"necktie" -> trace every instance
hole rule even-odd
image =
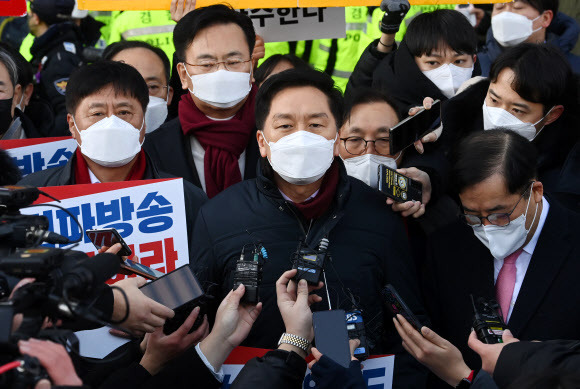
[[[515,263],[522,251],[522,249],[520,249],[506,257],[498,275],[495,287],[496,289],[496,298],[501,308],[504,320],[507,324],[507,320],[511,302],[516,280],[516,275],[517,271]]]

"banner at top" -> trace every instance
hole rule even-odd
[[[226,2],[236,9],[259,8],[327,7],[366,6],[378,6],[381,1],[373,0],[266,0],[230,0]],[[100,11],[131,10],[170,10],[171,0],[143,0],[139,1],[131,0],[78,0],[79,9],[95,10]],[[492,3],[506,2],[503,0],[410,0],[411,5],[465,4]],[[201,7],[225,2],[220,0],[197,0],[196,7]]]
[[[26,0],[0,0],[0,16],[21,16],[25,15],[27,10],[26,7]]]

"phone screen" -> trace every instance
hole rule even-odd
[[[144,285],[140,289],[145,295],[171,309],[175,309],[193,300],[202,296],[204,292],[189,265],[185,265],[159,278]]]
[[[136,274],[141,275],[149,275],[149,277],[155,279],[163,276],[165,274],[161,272],[141,264],[133,261],[129,259],[127,259],[122,262],[122,267],[126,270],[132,271]]]
[[[116,234],[111,230],[87,230],[87,234],[89,238],[94,244],[97,249],[99,249],[104,246],[109,247],[113,246],[115,244],[120,242]]]
[[[394,155],[412,144],[434,129],[433,127],[435,123],[439,118],[441,114],[439,100],[436,100],[432,105],[431,109],[427,110],[423,110],[413,116],[408,117],[389,130],[390,151],[390,155]]]
[[[313,324],[315,336],[315,340],[316,348],[323,354],[327,356],[337,363],[347,368],[350,366],[350,353],[349,340],[346,321],[346,314],[344,310],[331,310],[329,311],[319,311],[313,313]]]

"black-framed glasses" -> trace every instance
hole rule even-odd
[[[377,153],[381,155],[388,156],[390,151],[389,138],[381,138],[374,140],[366,140],[360,137],[349,137],[345,138],[340,138],[340,140],[344,142],[344,145],[347,152],[352,155],[361,155],[365,153],[367,149],[369,143],[373,143],[375,149]]]
[[[533,184],[536,181],[532,181],[528,186],[524,192],[521,195],[519,199],[511,211],[507,213],[494,213],[484,217],[480,216],[467,214],[463,213],[459,215],[462,221],[468,225],[473,227],[483,225],[483,220],[487,220],[490,224],[502,227],[504,227],[510,224],[510,217],[513,213],[517,207],[519,203],[524,197],[527,192],[531,189]]]
[[[224,68],[229,71],[238,72],[243,72],[247,70],[246,64],[252,60],[252,56],[247,60],[235,59],[231,59],[224,61],[217,61],[205,60],[197,64],[191,64],[184,61],[185,64],[195,67],[204,73],[212,73],[217,71],[220,64],[223,64]]]

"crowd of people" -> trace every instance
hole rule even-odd
[[[223,363],[238,345],[272,350],[245,365],[230,387],[301,388],[307,367],[317,388],[373,388],[355,356],[347,369],[316,348],[312,312],[337,309],[361,311],[366,327],[366,343],[372,355],[395,355],[392,388],[580,388],[580,292],[574,287],[580,267],[580,83],[580,59],[571,53],[580,33],[578,22],[558,10],[559,0],[518,0],[473,8],[467,14],[446,6],[420,10],[405,0],[383,0],[381,7],[364,7],[376,31],[355,54],[345,54],[346,40],[283,43],[294,52],[276,50],[256,33],[250,17],[223,4],[197,8],[193,0],[174,0],[157,32],[171,40],[128,39],[139,29],[117,32],[119,41],[104,46],[102,36],[110,26],[77,9],[73,0],[32,0],[27,18],[31,40],[15,46],[13,36],[0,43],[0,141],[70,135],[79,146],[65,165],[22,176],[10,157],[0,149],[0,184],[45,187],[182,177],[190,266],[201,283],[215,286],[201,326],[190,332],[201,310],[196,307],[177,331],[167,336],[161,327],[175,312],[145,296],[139,289],[145,281],[136,277],[117,282],[101,302],[110,318],[135,336],[99,363],[70,357],[63,345],[33,338],[18,343],[21,354],[36,357],[50,376],[35,387],[150,388],[219,388],[224,382]],[[267,249],[257,306],[241,302],[246,287],[233,288],[235,265],[242,249],[258,241]],[[332,259],[326,263],[324,283],[309,285],[293,271],[291,259],[299,244],[315,250],[325,239]],[[378,190],[378,170],[382,164],[421,184],[421,200],[397,201]],[[390,130],[405,119],[438,109],[437,118],[416,142],[397,152],[391,152]],[[492,309],[508,329],[503,334],[503,343],[487,344],[473,331],[474,299]],[[381,292],[390,283],[422,326],[417,327],[400,315],[393,315]],[[313,53],[313,47],[332,47],[334,64],[318,66],[296,51]],[[350,341],[352,355],[360,342]],[[117,254],[117,244],[107,250]]]

